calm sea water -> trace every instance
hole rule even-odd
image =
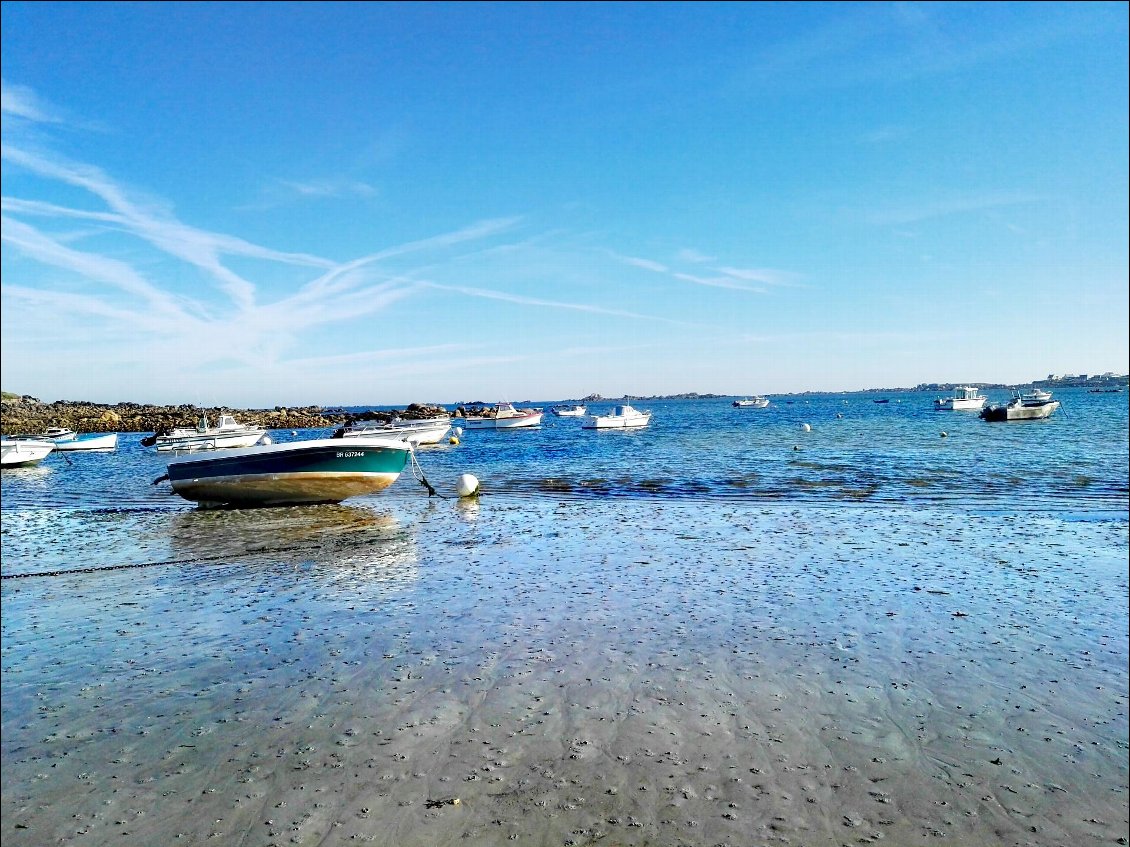
[[[936,412],[933,393],[895,393],[886,404],[874,403],[874,395],[773,397],[768,409],[733,408],[729,399],[636,402],[654,413],[650,428],[627,432],[582,430],[579,419],[546,416],[541,428],[509,431],[467,431],[458,445],[443,444],[418,451],[423,472],[439,492],[453,494],[458,475],[471,472],[481,480],[483,497],[554,498],[599,502],[613,498],[795,504],[863,508],[893,505],[986,513],[1041,513],[1076,520],[1126,520],[1130,507],[1128,393],[1094,394],[1078,389],[1055,392],[1063,407],[1045,421],[987,423],[971,412]],[[168,535],[199,510],[153,480],[165,472],[165,458],[139,444],[144,433],[122,434],[117,452],[106,454],[55,453],[37,467],[2,471],[2,565],[4,574],[59,568],[95,567],[109,560],[169,556]],[[427,496],[407,471],[388,492],[346,502],[364,505]],[[329,436],[328,430],[272,431],[275,441]],[[187,558],[199,552],[182,536],[180,550]],[[263,515],[244,519],[277,524],[278,518]],[[1007,400],[1006,392],[989,392],[991,403]],[[608,409],[612,403],[590,404],[590,412]]]

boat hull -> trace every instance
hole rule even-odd
[[[942,411],[980,411],[985,405],[987,398],[982,397],[975,399],[958,399],[950,398],[935,400],[935,409]]]
[[[553,409],[551,410],[554,416],[561,417],[584,417],[587,411],[584,406],[579,406],[560,409]]]
[[[981,418],[987,421],[1007,421],[1036,420],[1048,418],[1059,408],[1060,403],[1056,400],[1038,405],[1026,405],[1011,403],[1006,406],[994,406],[984,409],[981,413]]]
[[[53,441],[41,439],[5,439],[0,448],[0,467],[23,467],[37,464],[57,448],[57,444]]]
[[[56,443],[55,450],[60,451],[111,451],[116,449],[118,441],[117,432],[99,435],[80,436],[74,440]]]
[[[510,429],[530,427],[535,427],[541,425],[544,413],[530,413],[513,417],[497,418],[484,418],[474,417],[460,418],[461,425],[465,430],[480,429]]]
[[[760,398],[758,399],[751,399],[734,401],[732,405],[737,408],[766,408],[769,404],[769,399]]]
[[[256,446],[200,456],[184,456],[171,459],[168,465],[168,480],[177,494],[204,507],[224,507],[273,506],[339,502],[351,497],[381,492],[394,483],[407,464],[411,448],[407,442],[391,438],[357,437],[346,442],[341,439],[323,439]]]

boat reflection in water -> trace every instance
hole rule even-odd
[[[355,587],[368,581],[414,581],[419,574],[415,535],[393,516],[366,506],[333,504],[262,509],[194,510],[176,513],[169,526],[171,552],[178,560],[197,561],[202,565],[264,562],[288,568],[304,568],[331,578],[349,580]]]

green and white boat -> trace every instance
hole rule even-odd
[[[358,437],[349,439],[313,439],[183,455],[169,460],[167,478],[177,494],[206,508],[335,503],[351,497],[380,492],[394,483],[407,465],[412,449],[408,441],[386,437]]]

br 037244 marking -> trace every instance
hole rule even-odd
[[[339,451],[335,454],[337,458],[345,458],[360,457],[365,454],[361,451]]]

